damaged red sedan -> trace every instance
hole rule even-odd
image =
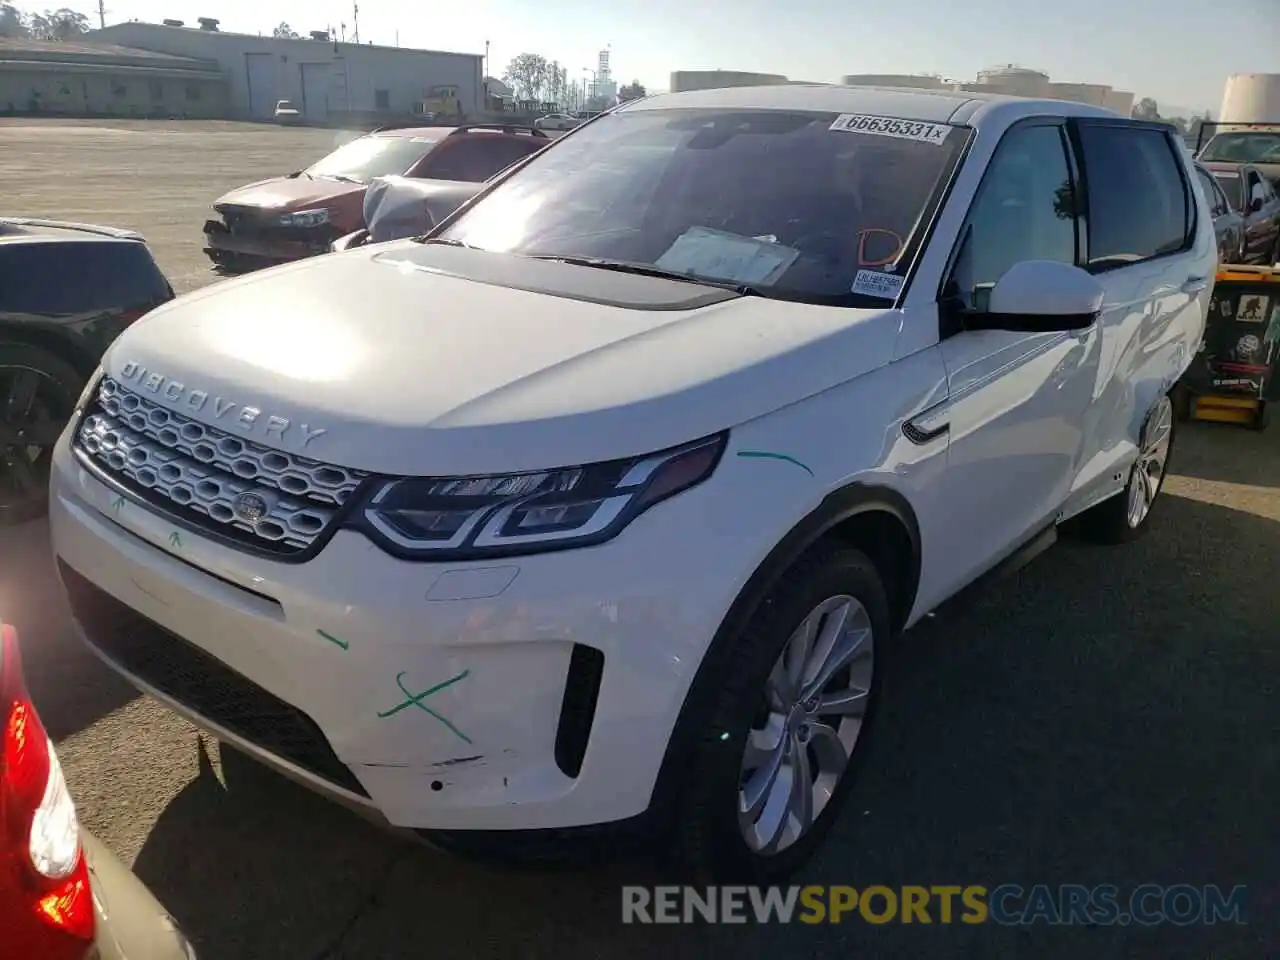
[[[395,176],[480,183],[550,142],[544,132],[522,126],[465,125],[456,127],[424,126],[383,128],[345,144],[305,170],[238,188],[220,198],[213,206],[220,218],[204,222],[205,253],[217,267],[241,271],[287,262],[327,252],[335,239],[363,227],[363,202],[368,183],[376,177]]]

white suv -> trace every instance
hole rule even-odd
[[[819,844],[854,781],[850,771],[898,634],[976,578],[1045,547],[1068,518],[1096,540],[1125,541],[1143,531],[1163,478],[1174,430],[1168,394],[1199,344],[1216,263],[1213,224],[1172,131],[1080,104],[951,93],[791,85],[664,95],[625,105],[524,161],[426,238],[358,249],[219,284],[154,311],[115,341],[56,451],[51,513],[58,565],[86,641],[124,676],[206,729],[312,786],[435,838],[479,850],[621,830],[673,828],[684,861],[706,877],[769,880],[793,871]]]

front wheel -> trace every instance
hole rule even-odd
[[[0,526],[11,526],[42,516],[47,509],[49,476],[54,446],[73,411],[85,379],[60,357],[38,347],[16,343],[0,343]]]
[[[1135,539],[1145,532],[1152,511],[1163,488],[1175,435],[1175,420],[1173,403],[1169,395],[1162,395],[1148,415],[1140,435],[1137,455],[1124,491],[1088,510],[1080,516],[1080,531],[1087,539],[1104,544],[1119,544]]]
[[[882,581],[870,560],[855,548],[820,547],[797,563],[772,589],[749,624],[731,641],[733,654],[717,665],[723,672],[688,768],[679,806],[678,854],[688,873],[707,882],[765,884],[785,879],[813,855],[830,829],[854,781],[855,762],[879,697],[882,658],[890,635],[889,609]]]

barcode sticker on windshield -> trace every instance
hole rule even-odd
[[[851,289],[853,293],[877,297],[892,300],[896,299],[903,286],[904,278],[900,276],[875,270],[859,270],[856,276]]]
[[[859,133],[925,142],[936,145],[942,145],[951,129],[948,125],[905,120],[897,118],[860,115],[840,115],[831,123],[830,130]]]

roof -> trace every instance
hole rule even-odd
[[[90,33],[90,37],[135,36],[140,32],[157,36],[187,34],[195,34],[218,41],[227,39],[242,40],[248,39],[269,41],[275,44],[286,45],[302,44],[313,47],[318,44],[328,44],[343,49],[357,48],[363,50],[395,51],[404,54],[426,54],[483,59],[484,54],[434,50],[378,44],[328,40],[315,40],[308,36],[292,38],[278,38],[270,35],[242,33],[222,30],[205,30],[198,27],[177,27],[134,20],[108,26]]]
[[[40,59],[49,58],[82,57],[105,59],[145,59],[175,65],[184,64],[203,65],[203,61],[190,58],[112,44],[89,41],[63,41],[0,37],[0,56],[28,54],[40,55]]]
[[[134,231],[125,229],[76,222],[17,217],[0,217],[0,243],[45,242],[64,240],[92,241],[143,241],[143,237]]]
[[[1006,95],[955,90],[881,87],[850,87],[822,84],[787,84],[746,87],[735,87],[664,94],[630,102],[617,108],[617,112],[680,108],[709,109],[784,109],[899,117],[927,122],[966,122],[998,105],[1002,114],[1117,117],[1114,111],[1070,101],[1035,99]]]

